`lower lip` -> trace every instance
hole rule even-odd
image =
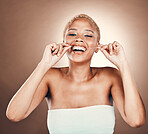
[[[83,54],[87,51],[84,52],[78,51],[71,51],[75,54]]]

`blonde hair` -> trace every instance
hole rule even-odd
[[[81,14],[77,15],[70,20],[67,24],[64,29],[63,36],[63,40],[65,37],[65,35],[66,31],[71,24],[76,20],[80,18],[83,18],[89,21],[94,27],[97,31],[98,37],[97,41],[99,42],[100,40],[100,30],[98,26],[94,20],[92,18],[85,14]]]

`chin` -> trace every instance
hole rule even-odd
[[[91,60],[92,56],[87,55],[78,53],[69,53],[71,54],[67,54],[67,56],[70,62],[79,63],[83,63],[92,61]]]

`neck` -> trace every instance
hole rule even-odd
[[[84,63],[78,63],[70,62],[69,66],[69,70],[67,74],[68,74],[69,78],[75,81],[80,82],[89,80],[92,76],[92,72],[90,66],[90,62]]]

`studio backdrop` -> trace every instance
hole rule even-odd
[[[148,92],[147,88],[148,74],[148,64],[147,60],[148,56],[148,13],[148,0],[0,0],[0,92],[0,134],[48,134],[47,123],[47,106],[45,100],[31,113],[31,115],[24,120],[16,123],[12,122],[7,119],[5,114],[7,106],[11,98],[30,75],[41,60],[45,47],[50,43],[56,42],[59,43],[63,42],[63,31],[66,24],[71,18],[78,14],[84,13],[92,17],[100,27],[101,37],[100,43],[105,44],[111,43],[114,41],[118,41],[123,46],[132,72],[146,108],[148,111]],[[132,128],[124,122],[115,105],[116,124],[115,127],[115,134],[148,134],[147,123],[139,128]],[[104,55],[99,52],[94,55],[91,65],[96,67],[103,66],[114,66],[104,56]],[[66,55],[55,65],[57,67],[68,66],[68,63]]]

